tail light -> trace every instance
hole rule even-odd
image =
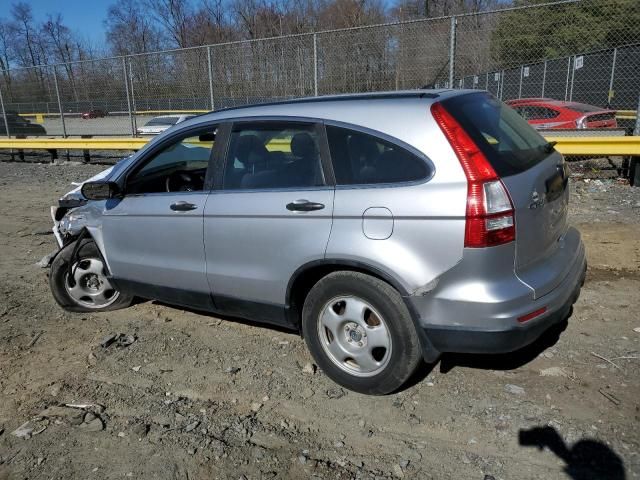
[[[434,103],[431,108],[431,113],[448,140],[457,156],[466,175],[468,187],[467,194],[465,238],[465,247],[472,248],[481,248],[499,245],[515,241],[514,207],[505,187],[486,157],[467,133],[449,112],[439,103]]]

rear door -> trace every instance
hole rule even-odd
[[[322,132],[320,126],[313,123],[280,121],[236,122],[231,130],[226,158],[224,175],[219,180],[206,205],[204,236],[206,251],[207,277],[218,308],[228,313],[278,324],[285,323],[284,308],[288,283],[297,269],[306,263],[323,259],[332,224],[334,187],[326,181],[320,151]]]
[[[515,208],[516,240],[515,270],[522,279],[533,288],[537,298],[553,289],[571,269],[579,247],[579,236],[576,231],[568,232],[567,216],[568,202],[567,177],[563,157],[521,117],[513,110],[487,94],[480,93],[455,97],[444,102],[447,109],[457,118],[489,160],[509,192]]]

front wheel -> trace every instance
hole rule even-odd
[[[421,360],[421,351],[416,330],[407,308],[398,292],[387,283],[377,278],[357,272],[342,271],[332,273],[323,278],[313,287],[305,300],[302,323],[303,332],[308,348],[319,366],[336,383],[360,393],[381,395],[393,392],[402,386],[413,373]]]
[[[95,243],[89,239],[82,239],[77,251],[76,258],[71,260],[77,241],[65,246],[52,263],[49,280],[51,291],[58,304],[68,311],[81,312],[109,311],[127,307],[131,304],[133,297],[117,290],[109,280],[103,259]]]

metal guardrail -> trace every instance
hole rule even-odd
[[[48,139],[39,138],[21,139],[0,139],[0,149],[31,150],[72,150],[76,149],[81,150],[139,150],[151,139],[143,138],[135,138],[125,137],[123,138],[100,138],[96,139],[70,138],[60,139],[62,138]]]
[[[29,150],[95,150],[99,151],[114,150],[138,150],[151,140],[147,138],[128,138],[103,138],[93,139],[71,138],[62,139],[58,138],[52,139],[35,138],[31,139],[0,139],[0,149]],[[563,154],[568,155],[634,156],[640,156],[640,136],[576,137],[545,135],[546,140],[557,142],[556,149]]]
[[[633,110],[617,110],[616,113],[616,119],[635,120],[637,116],[637,112]]]
[[[550,141],[556,141],[557,143],[555,148],[564,155],[587,155],[618,156],[640,156],[640,137],[633,136],[617,137],[571,137],[553,136],[549,135],[544,137]]]

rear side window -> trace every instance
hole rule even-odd
[[[444,101],[443,105],[452,114],[483,152],[499,176],[507,176],[520,173],[532,167],[543,160],[548,156],[547,141],[529,125],[527,121],[514,110],[485,92],[457,96]]]
[[[549,108],[538,106],[529,106],[527,107],[523,107],[525,113],[523,116],[522,112],[518,112],[527,120],[531,119],[532,120],[549,119],[557,117],[560,113],[557,111]]]
[[[334,126],[327,126],[328,141],[337,185],[356,185],[369,184],[396,183],[423,180],[428,176],[429,170],[424,160],[403,148],[376,136],[353,130]]]
[[[228,190],[247,189],[251,190],[258,189],[301,188],[320,186],[324,185],[324,178],[321,163],[316,128],[312,125],[283,122],[262,122],[258,124],[236,124],[232,132],[226,163],[223,188]]]

